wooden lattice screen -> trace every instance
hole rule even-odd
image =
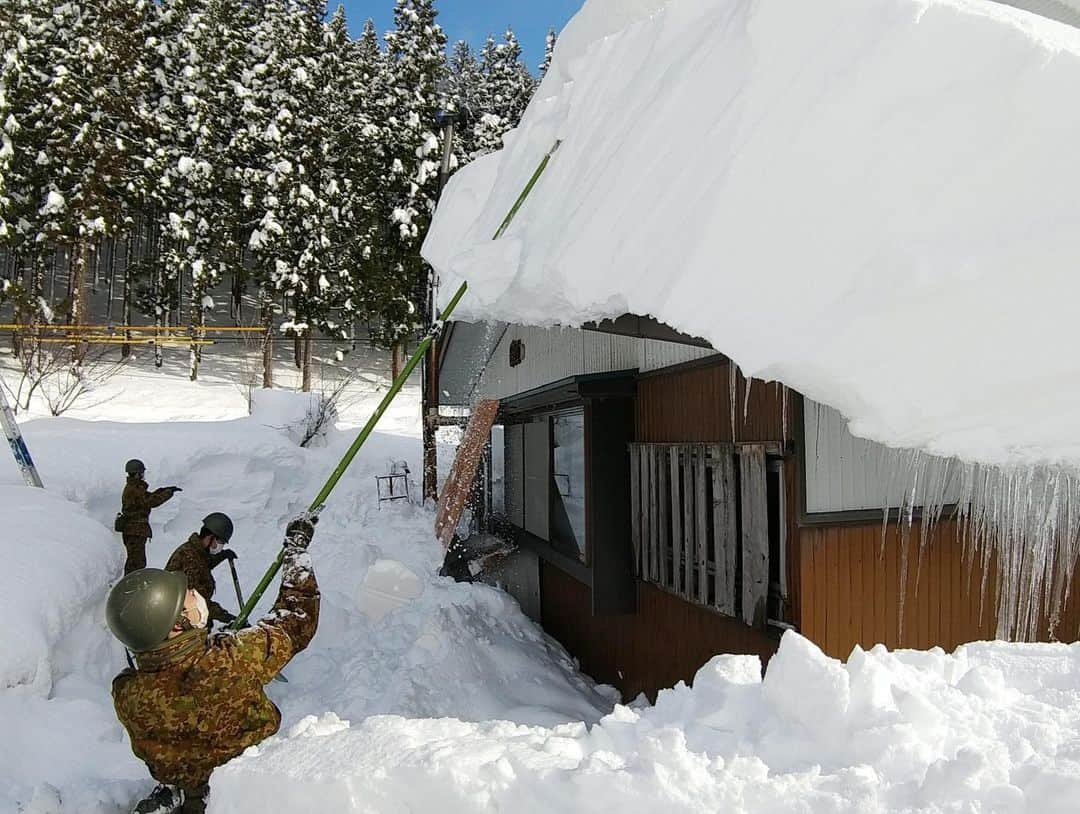
[[[768,516],[765,446],[758,444],[641,444],[630,444],[631,466],[632,538],[639,577],[701,605],[710,606],[722,613],[742,618],[747,624],[762,626],[767,620],[769,561]]]

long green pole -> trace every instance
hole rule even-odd
[[[468,289],[464,281],[440,315],[440,319],[418,346],[350,447],[308,508],[309,514],[316,514],[321,510],[330,494],[387,409],[430,346],[442,323],[447,320]],[[284,553],[282,549],[249,597],[237,618],[232,624],[233,629],[237,629],[243,625],[282,565]]]
[[[429,348],[433,340],[467,291],[467,283],[463,282],[422,341],[418,346],[375,410],[309,507],[309,514],[318,515],[332,491],[372,432],[375,426]],[[243,606],[238,616],[231,626],[235,631],[244,625],[268,586],[282,566],[285,551],[283,547]],[[550,151],[545,155],[492,238],[496,240],[503,234],[545,170],[552,156],[562,142],[556,141]]]

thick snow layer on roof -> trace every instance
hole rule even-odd
[[[423,251],[440,273],[446,297],[465,279],[471,287],[456,316],[544,324],[569,324],[631,312],[653,315],[687,333],[705,337],[754,377],[779,380],[844,413],[857,436],[987,463],[1080,461],[1080,356],[1073,352],[1076,301],[1080,291],[1080,106],[1071,103],[1080,84],[1080,30],[1006,5],[976,0],[667,0],[589,0],[559,41],[552,70],[504,151],[466,168],[451,181]],[[562,145],[502,240],[490,239],[539,162],[558,139]]]
[[[1077,765],[1080,688],[1080,646],[983,643],[962,647],[955,653],[856,649],[846,665],[828,658],[806,640],[787,632],[763,682],[756,656],[718,656],[698,672],[691,689],[682,684],[661,693],[654,707],[618,707],[591,729],[580,723],[546,727],[378,716],[351,725],[332,715],[308,718],[229,763],[211,778],[211,810],[243,814],[268,811],[401,812],[619,812],[627,814],[730,812],[734,814],[856,812],[1072,812],[1080,789]]]

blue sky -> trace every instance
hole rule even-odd
[[[499,37],[509,24],[522,43],[525,61],[534,72],[543,55],[544,38],[549,28],[561,29],[581,6],[584,0],[435,0],[439,13],[439,21],[451,42],[464,39],[479,47],[490,32]],[[342,0],[346,9],[350,30],[355,34],[359,33],[365,20],[370,16],[381,34],[392,26],[394,0]],[[332,12],[338,3],[331,0],[328,4]]]

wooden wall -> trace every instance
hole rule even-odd
[[[845,659],[857,643],[866,649],[880,642],[891,648],[927,649],[939,645],[948,651],[965,642],[995,638],[996,623],[995,576],[992,570],[985,593],[981,589],[983,570],[980,564],[962,561],[963,548],[954,521],[944,521],[937,526],[919,561],[920,533],[918,525],[912,529],[908,545],[909,579],[901,580],[902,550],[897,524],[889,524],[883,547],[881,522],[849,526],[809,527],[800,528],[797,553],[800,602],[796,612],[799,630],[833,657]],[[1075,640],[1080,630],[1080,591],[1074,590],[1055,634],[1059,640]],[[901,592],[905,595],[903,624],[900,618]],[[1045,622],[1039,638],[1050,638]]]
[[[637,614],[602,616],[592,615],[589,587],[548,563],[541,563],[542,627],[557,639],[580,661],[582,670],[596,680],[616,686],[629,701],[643,691],[654,701],[658,690],[672,686],[680,680],[690,682],[698,669],[718,653],[758,654],[765,662],[775,651],[780,636],[747,627],[740,622],[689,603],[652,585],[639,581]]]
[[[728,360],[723,359],[688,365],[675,371],[641,377],[638,383],[635,441],[657,443],[759,441],[783,442],[791,431],[785,424],[784,398],[792,405],[797,396],[789,391],[786,397],[783,388],[775,384],[754,380],[750,388],[749,404],[746,410],[746,380],[739,374],[737,378],[734,437],[732,430],[731,392]]]

